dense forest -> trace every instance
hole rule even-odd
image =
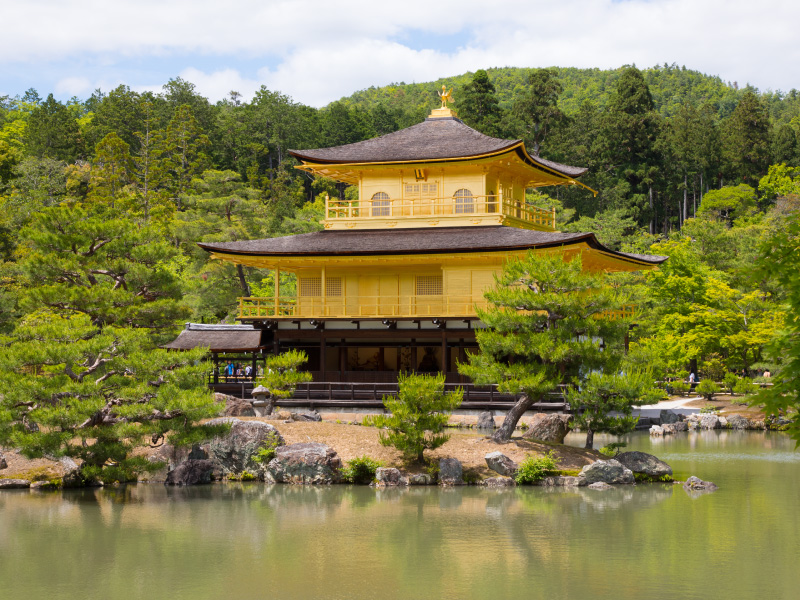
[[[797,92],[759,92],[671,64],[647,69],[490,69],[433,82],[369,88],[317,110],[262,87],[249,101],[236,92],[213,105],[186,80],[171,79],[160,93],[138,93],[125,86],[63,103],[30,89],[21,96],[0,98],[0,328],[9,343],[29,335],[41,315],[86,327],[119,327],[146,330],[153,345],[173,336],[182,321],[214,322],[233,319],[237,296],[270,294],[270,273],[212,262],[194,242],[239,240],[319,230],[320,197],[353,192],[295,169],[287,150],[347,144],[419,123],[438,102],[437,91],[443,83],[453,87],[457,114],[469,125],[491,136],[525,140],[530,152],[555,161],[590,168],[582,181],[598,192],[597,197],[578,187],[531,190],[529,201],[556,208],[561,230],[594,232],[613,249],[670,255],[661,271],[633,278],[629,285],[642,316],[633,347],[646,363],[673,374],[710,364],[737,371],[781,367],[766,350],[783,323],[785,293],[779,273],[754,268],[796,212],[800,182],[800,99]]]

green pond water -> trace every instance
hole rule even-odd
[[[58,492],[3,491],[0,495],[0,599],[57,598],[238,599],[261,598],[438,598],[793,599],[800,597],[800,454],[784,434],[753,432],[702,432],[651,440],[645,433],[629,437],[629,448],[652,452],[669,462],[679,476],[697,475],[721,486],[716,493],[691,497],[680,486],[657,484],[628,486],[611,490],[519,488],[509,490],[420,488],[376,490],[365,487],[337,486],[321,488],[252,484],[222,484],[182,489],[144,484],[105,489]],[[567,441],[581,445],[581,435]]]

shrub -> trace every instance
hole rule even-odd
[[[557,465],[554,452],[550,451],[539,457],[529,456],[523,460],[514,476],[516,483],[520,485],[525,484],[532,484],[542,479],[547,475],[557,470]]]
[[[361,456],[348,461],[342,472],[342,476],[344,481],[349,483],[365,485],[374,481],[377,469],[382,466],[382,462],[372,459],[367,456]]]
[[[708,414],[715,413],[719,410],[718,407],[711,405],[706,405],[708,406],[701,407],[699,411],[702,414]]]
[[[734,373],[730,373],[725,374],[723,381],[725,385],[728,389],[731,394],[736,393],[736,387],[740,380],[740,378]]]
[[[448,440],[450,436],[441,433],[448,421],[450,412],[461,405],[463,394],[461,389],[448,394],[444,392],[444,375],[440,374],[434,376],[411,374],[402,374],[398,377],[399,389],[398,396],[394,398],[385,396],[382,401],[391,414],[373,416],[363,422],[389,430],[380,432],[380,443],[385,446],[393,446],[402,452],[408,458],[421,463],[424,461],[424,450],[438,448]]]
[[[605,456],[612,458],[618,456],[620,449],[627,447],[627,442],[614,442],[600,448],[599,452]]]
[[[691,386],[688,382],[682,381],[676,381],[671,383],[672,391],[677,395],[681,396],[685,396],[689,391]]]
[[[697,386],[695,391],[709,401],[713,401],[713,395],[719,392],[719,385],[713,381],[707,379],[700,382]]]
[[[267,464],[276,456],[276,450],[279,445],[279,440],[274,436],[270,436],[258,450],[253,457],[254,461],[261,464]]]
[[[712,353],[705,359],[703,366],[703,370],[705,377],[715,382],[719,381],[723,378],[726,371],[726,368],[721,356],[716,353]]]
[[[740,394],[746,396],[754,394],[759,390],[759,386],[750,380],[746,378],[742,378],[735,384],[734,389],[735,393]]]

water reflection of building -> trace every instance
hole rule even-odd
[[[595,271],[639,270],[659,264],[664,258],[616,252],[601,245],[592,233],[557,233],[554,210],[534,206],[526,200],[526,189],[547,186],[583,186],[577,180],[587,169],[559,164],[529,155],[522,141],[490,138],[463,124],[449,108],[438,108],[423,123],[377,138],[333,148],[291,151],[303,170],[358,188],[357,199],[326,199],[324,232],[240,242],[199,244],[216,259],[274,271],[275,288],[272,297],[240,298],[238,319],[262,334],[249,350],[279,353],[294,347],[306,351],[315,382],[395,382],[400,371],[443,372],[450,383],[464,383],[456,365],[477,349],[474,330],[482,326],[475,309],[486,305],[483,295],[507,260],[524,256],[528,251],[557,253],[565,257],[581,253],[585,268]],[[287,274],[293,278],[295,293],[286,294]]]

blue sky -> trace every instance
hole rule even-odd
[[[171,78],[179,76],[193,82],[201,93],[216,101],[235,89],[248,99],[262,85],[292,96],[296,101],[318,107],[360,89],[401,81],[425,81],[494,66],[545,67],[549,66],[613,68],[632,63],[642,67],[671,62],[764,90],[800,88],[800,48],[795,27],[800,20],[800,2],[780,0],[747,1],[727,0],[507,0],[493,4],[484,0],[377,2],[333,0],[230,0],[226,3],[203,0],[0,0],[0,11],[6,24],[0,43],[0,95],[20,95],[33,86],[42,95],[52,92],[60,99],[87,97],[97,87],[107,91],[122,83],[138,90],[158,90]]]

